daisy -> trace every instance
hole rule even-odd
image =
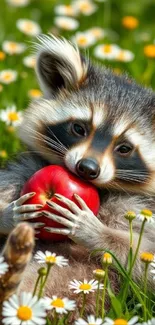
[[[106,252],[103,254],[102,261],[103,263],[107,265],[108,264],[112,264],[112,255],[110,253]]]
[[[21,123],[22,119],[22,112],[19,112],[17,111],[15,106],[14,105],[11,107],[6,108],[8,109],[2,110],[0,112],[0,119],[8,125],[17,126]]]
[[[76,6],[68,5],[56,5],[54,9],[56,14],[60,15],[69,16],[75,16],[78,12],[78,10],[74,7]]]
[[[75,310],[76,306],[76,304],[74,300],[70,300],[67,298],[62,298],[62,299],[56,296],[52,296],[52,298],[46,297],[44,299],[44,305],[47,310],[54,309],[55,309],[56,312],[60,314],[67,313],[68,311],[72,311]]]
[[[41,29],[39,25],[35,22],[31,20],[27,19],[18,19],[16,23],[16,27],[22,32],[27,35],[34,36],[35,36],[41,33]]]
[[[94,290],[98,289],[98,281],[96,280],[90,280],[89,282],[86,280],[84,280],[84,282],[79,281],[75,280],[74,280],[70,282],[69,288],[72,289],[76,289],[73,292],[79,294],[77,293],[83,292],[85,294],[92,292],[94,292]],[[100,289],[103,289],[103,285],[101,283],[99,286]]]
[[[101,44],[97,46],[94,51],[94,56],[95,56],[101,59],[114,60],[116,56],[119,52],[120,50],[119,46],[118,46],[114,44]]]
[[[96,279],[99,280],[103,279],[105,276],[105,271],[102,269],[95,269],[94,271],[93,269],[93,274]]]
[[[105,322],[102,324],[107,325],[133,325],[137,323],[138,317],[139,316],[135,316],[133,317],[128,321],[124,319],[118,319],[112,320],[111,318],[105,317]]]
[[[89,29],[87,31],[85,31],[91,35],[93,35],[93,37],[97,40],[98,40],[102,39],[105,35],[105,33],[103,29],[99,27],[94,27]]]
[[[148,223],[154,223],[155,221],[155,216],[152,212],[152,211],[147,209],[143,209],[143,211],[142,209],[138,215],[137,213],[137,219],[141,220],[142,221],[146,220]]]
[[[3,273],[4,274],[8,271],[9,265],[5,262],[4,261],[4,257],[2,256],[0,256],[0,277]]]
[[[0,82],[4,83],[5,84],[10,84],[10,83],[15,81],[17,78],[17,72],[15,70],[7,69],[8,70],[4,70],[0,71]]]
[[[79,24],[80,23],[76,20],[75,19],[63,16],[58,16],[60,17],[56,17],[54,20],[55,25],[60,28],[66,30],[74,30],[78,28]]]
[[[131,221],[135,219],[136,217],[136,213],[135,212],[130,210],[130,211],[127,212],[124,217],[128,220]]]
[[[9,300],[4,302],[3,304],[2,311],[3,321],[2,319],[3,324],[10,325],[14,324],[19,325],[23,324],[26,325],[42,325],[46,324],[46,313],[44,305],[41,298],[39,301],[37,296],[33,297],[31,293],[29,293],[23,292],[19,298],[18,296],[14,294]]]
[[[140,260],[145,263],[150,263],[154,261],[155,261],[155,257],[154,254],[153,254],[149,252],[142,252],[140,255]]]
[[[155,57],[155,44],[148,44],[150,45],[146,45],[144,48],[144,53],[146,57],[154,59]]]
[[[130,30],[133,30],[138,27],[139,23],[139,21],[136,17],[132,16],[125,16],[124,18],[123,16],[122,23],[123,27]]]
[[[45,255],[42,251],[39,251],[35,254],[34,258],[38,261],[36,262],[40,263],[56,265],[60,267],[67,266],[68,264],[68,259],[66,259],[62,256],[56,256],[56,254],[54,253],[49,252],[51,251],[45,251]]]
[[[0,157],[4,159],[8,157],[8,155],[6,151],[7,150],[0,150]],[[0,259],[1,259],[1,258],[0,257]],[[1,263],[1,262],[0,261],[0,263]]]
[[[5,40],[2,44],[2,47],[4,51],[5,52],[11,55],[15,54],[19,54],[24,52],[26,48],[26,45],[22,43],[19,43],[11,41],[6,40],[6,42]]]
[[[74,1],[73,4],[74,7],[81,13],[88,16],[94,13],[97,9],[97,7],[92,1],[88,0],[77,0],[79,1]]]
[[[42,97],[43,94],[42,93],[39,89],[32,89],[28,91],[28,95],[29,97],[37,99],[38,98]]]
[[[75,325],[101,325],[103,324],[103,320],[100,318],[95,318],[94,315],[89,315],[91,316],[87,316],[87,321],[83,320],[85,319],[79,318],[79,319],[75,321]]]
[[[16,7],[22,7],[27,6],[30,2],[30,0],[6,0],[8,4],[13,6]]]
[[[118,52],[115,59],[118,61],[124,62],[128,62],[133,61],[134,57],[135,57],[134,53],[128,50],[123,50],[121,49],[119,53]]]
[[[73,41],[77,43],[76,44],[79,46],[77,47],[84,48],[88,47],[92,45],[96,42],[95,38],[92,34],[85,32],[77,32],[73,38]]]
[[[0,61],[4,61],[6,57],[6,54],[2,51],[0,51]]]
[[[32,55],[30,55],[23,58],[23,64],[27,67],[31,68],[35,68],[36,62],[36,56]]]

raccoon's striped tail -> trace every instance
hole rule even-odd
[[[31,226],[26,223],[19,223],[16,227],[10,234],[5,245],[2,255],[4,256],[5,262],[7,262],[9,266],[8,271],[4,275],[0,276],[0,306],[3,301],[7,299],[14,293],[15,293],[22,279],[23,274],[27,265],[31,258],[34,245],[34,232]]]

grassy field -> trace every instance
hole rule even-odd
[[[41,97],[42,93],[37,82],[34,70],[35,66],[35,56],[33,52],[33,45],[39,33],[51,33],[57,36],[63,36],[72,41],[76,41],[82,52],[87,54],[94,61],[112,68],[117,74],[128,73],[130,78],[134,78],[137,82],[149,87],[155,88],[155,26],[154,22],[155,4],[154,0],[79,0],[72,1],[40,0],[0,0],[0,125],[0,163],[3,167],[7,160],[15,157],[16,153],[24,148],[17,137],[16,130],[21,121],[23,112],[31,100]],[[123,268],[113,255],[115,263],[125,283],[117,298],[111,290],[108,278],[108,268],[111,263],[103,262],[104,276],[96,275],[100,283],[104,281],[104,294],[100,294],[99,286],[96,295],[96,315],[101,320],[89,319],[75,325],[100,325],[103,321],[107,325],[130,325],[144,322],[149,325],[155,325],[155,301],[152,295],[147,295],[147,275],[149,263],[153,261],[153,255],[146,255],[142,257],[142,263],[145,263],[144,285],[141,290],[131,279],[131,275],[134,264],[134,259],[131,245],[129,256],[128,271]],[[62,316],[57,311],[53,316],[53,323],[47,319],[47,324],[67,324],[66,314]],[[112,306],[108,314],[112,321],[104,319],[105,313],[104,307],[105,292],[108,292]],[[42,273],[35,291],[40,293],[41,298],[46,280],[46,275]],[[86,302],[83,292],[83,305],[80,311],[81,318],[83,317]],[[142,222],[142,228],[148,220],[144,212]],[[47,264],[46,274],[50,271],[51,265]],[[130,226],[132,222],[132,216],[128,216]],[[102,308],[99,313],[99,300]],[[132,239],[132,231],[130,227],[130,234]],[[140,244],[143,229],[141,229]],[[32,324],[22,322],[21,324]]]

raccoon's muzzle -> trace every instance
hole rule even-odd
[[[79,176],[86,180],[93,180],[97,178],[98,177],[100,172],[100,168],[96,159],[90,158],[85,158],[80,160],[79,160],[76,166],[76,171]]]

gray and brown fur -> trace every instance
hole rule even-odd
[[[47,165],[54,164],[65,166],[74,173],[78,174],[77,165],[80,160],[91,158],[99,167],[99,175],[95,178],[90,180],[99,190],[101,202],[98,218],[102,223],[103,228],[98,227],[97,221],[93,233],[85,233],[82,248],[70,241],[61,243],[44,243],[38,242],[36,249],[49,250],[65,256],[70,259],[70,266],[62,269],[53,269],[52,276],[48,283],[47,295],[72,296],[68,288],[69,281],[75,278],[79,280],[92,278],[92,271],[100,266],[99,259],[90,259],[90,251],[96,248],[101,248],[113,251],[121,263],[126,267],[129,248],[129,227],[124,215],[128,210],[133,210],[137,213],[144,208],[150,209],[155,212],[154,196],[155,192],[155,108],[155,95],[151,90],[141,87],[127,77],[116,75],[111,71],[100,66],[93,65],[85,58],[81,57],[77,49],[65,40],[61,40],[48,36],[40,36],[37,48],[37,74],[44,93],[44,98],[34,101],[26,111],[23,122],[19,130],[19,136],[28,147],[29,151],[18,156],[16,162],[9,162],[7,168],[0,171],[0,196],[1,200],[0,225],[3,233],[7,233],[12,227],[12,219],[9,215],[7,208],[10,202],[17,199],[24,184],[34,172]],[[149,251],[155,254],[155,243],[154,238],[155,228],[147,224],[141,246],[141,251]],[[39,267],[33,260],[26,273],[20,290],[32,290],[36,276],[34,271]],[[85,133],[83,137],[76,137],[72,130],[72,126],[76,121],[84,127]],[[129,156],[123,157],[119,154],[119,146],[123,143],[128,143],[132,147]],[[134,279],[139,282],[142,277],[142,265],[138,259],[134,272]],[[135,220],[134,225],[134,249],[137,242],[141,223]],[[93,301],[90,307],[92,313],[94,306]],[[155,285],[150,279],[151,286]]]

